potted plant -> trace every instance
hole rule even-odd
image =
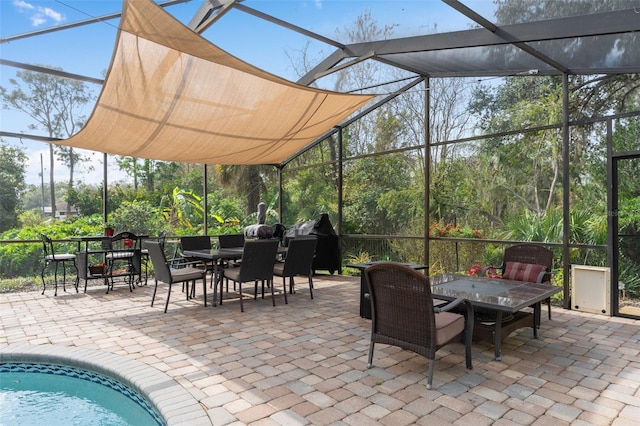
[[[115,230],[111,224],[105,222],[104,231],[105,236],[113,236],[115,231]]]

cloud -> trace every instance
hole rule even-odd
[[[39,8],[40,11],[46,16],[52,19],[53,20],[57,23],[59,23],[64,20],[64,15],[51,9],[51,8],[46,7],[48,8]]]
[[[35,7],[29,3],[26,2],[22,0],[14,0],[13,3],[13,4],[17,9],[21,11],[24,10],[31,10],[35,9]]]
[[[322,0],[315,0],[314,3],[316,7],[316,9],[322,9]]]
[[[37,27],[45,23],[46,21],[45,19],[40,16],[42,15],[33,15],[30,19],[32,23],[32,26]]]
[[[28,14],[33,27],[37,27],[42,25],[52,20],[54,24],[58,24],[62,22],[66,19],[63,14],[48,7],[35,6],[27,1],[21,0],[13,0],[13,4],[19,12]]]

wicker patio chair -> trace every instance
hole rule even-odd
[[[145,244],[149,254],[154,270],[155,286],[151,303],[153,307],[158,287],[158,281],[168,283],[168,293],[165,305],[164,312],[167,312],[172,286],[175,283],[187,283],[186,290],[187,299],[195,297],[195,288],[196,280],[203,279],[204,306],[207,307],[206,294],[206,269],[189,266],[177,269],[170,268],[170,264],[167,260],[161,243],[156,241],[147,241]],[[190,291],[188,283],[192,281],[192,286]]]
[[[551,273],[553,266],[553,252],[549,249],[538,245],[530,244],[519,244],[505,248],[502,264],[496,269],[501,271],[501,277],[505,279],[541,283],[549,283],[551,280]],[[548,318],[551,319],[551,298],[545,300],[548,306]],[[490,267],[484,267],[482,274],[484,277],[484,272]],[[538,317],[535,322],[539,324],[540,320]]]
[[[224,269],[222,278],[238,283],[241,312],[244,312],[242,284],[248,282],[254,281],[255,285],[254,300],[257,296],[257,289],[258,281],[262,281],[262,296],[264,299],[264,287],[265,281],[271,285],[271,293],[273,306],[275,306],[275,299],[273,285],[273,268],[276,258],[279,241],[272,239],[267,239],[263,240],[256,240],[246,241],[242,256],[242,262],[239,267]],[[222,304],[223,297],[222,284],[222,280],[220,280],[220,304]]]
[[[312,278],[313,274],[312,267],[317,241],[316,236],[300,236],[300,237],[290,240],[287,254],[284,262],[277,262],[274,266],[274,275],[282,277],[286,304],[287,300],[286,278],[289,277],[289,293],[294,293],[294,276],[304,276],[308,277],[310,294],[310,298],[313,299],[313,282]]]
[[[436,351],[449,343],[463,340],[465,345],[466,368],[472,369],[471,351],[474,315],[472,305],[464,299],[458,299],[445,305],[434,306],[430,284],[428,276],[404,265],[389,262],[375,264],[365,270],[372,314],[371,340],[367,366],[371,368],[375,343],[381,343],[400,347],[412,351],[429,359],[429,366],[427,388],[431,389]],[[466,315],[457,314],[449,311],[461,303],[466,304]]]

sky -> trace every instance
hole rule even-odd
[[[379,27],[389,26],[393,28],[392,37],[412,36],[434,32],[446,32],[467,29],[472,22],[439,0],[245,0],[242,4],[335,40],[349,28],[364,12],[369,12]],[[314,64],[334,50],[332,46],[310,40],[293,32],[237,10],[232,10],[201,35],[221,48],[253,65],[292,81],[299,78],[293,65],[309,41],[307,51]],[[108,68],[116,39],[118,19],[110,19],[100,22],[22,38],[0,44],[0,58],[12,61],[60,68],[68,72],[101,79]],[[121,0],[0,0],[0,35],[2,39],[35,32],[119,12],[122,6]],[[48,144],[25,139],[3,138],[6,143],[22,147],[29,158],[27,166],[27,184],[40,185],[40,171],[43,166],[46,182],[48,174]],[[35,121],[25,114],[3,109],[0,113],[0,130],[8,132],[47,135],[42,129],[30,130],[29,126]],[[78,170],[77,178],[87,183],[100,183],[102,179],[102,153],[82,152],[91,160]],[[185,3],[166,7],[167,12],[187,26],[204,0],[192,0]],[[463,0],[468,5],[491,20],[493,7],[492,0]],[[10,89],[9,78],[15,78],[18,68],[0,65],[0,85]],[[117,170],[113,156],[109,156],[109,182],[126,180],[127,176]],[[56,181],[68,181],[68,169],[60,163],[54,166]],[[88,117],[93,107],[92,103],[82,113]],[[101,86],[87,83],[98,94]]]

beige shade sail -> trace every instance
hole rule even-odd
[[[226,53],[185,26],[149,0],[125,0],[115,49],[110,68],[97,103],[88,122],[78,134],[58,143],[75,147],[113,154],[178,162],[217,164],[279,164],[315,140],[371,100],[374,96],[345,94],[310,88],[293,83],[256,68]]]

